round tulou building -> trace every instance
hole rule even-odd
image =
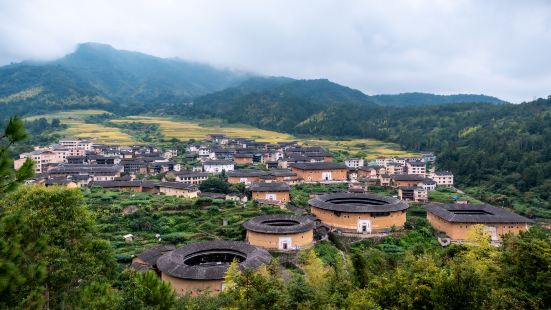
[[[179,248],[160,257],[157,261],[157,267],[160,271],[162,280],[170,283],[178,295],[183,295],[188,294],[195,295],[205,292],[211,292],[215,293],[220,292],[223,288],[223,283],[225,274],[230,264],[235,260],[237,260],[241,269],[256,269],[270,261],[272,257],[267,251],[261,248],[238,241],[212,241],[195,243]]]
[[[331,193],[318,196],[308,201],[311,208],[311,213],[319,219],[323,224],[328,226],[333,230],[337,229],[346,232],[371,233],[382,232],[394,228],[402,228],[406,221],[406,214],[407,204],[395,198],[379,196],[365,193]]]
[[[265,215],[256,217],[242,224],[247,231],[246,239],[252,245],[258,246],[270,250],[295,250],[312,244],[314,236],[313,230],[314,228],[314,222],[309,217],[290,215],[279,214],[275,215]]]

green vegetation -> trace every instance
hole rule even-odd
[[[12,117],[7,123],[4,130],[0,135],[0,198],[7,193],[16,188],[16,187],[34,174],[34,163],[29,159],[17,170],[14,169],[11,152],[14,145],[26,139],[28,135],[24,127],[23,121],[17,117]],[[0,121],[0,128],[4,127]]]
[[[218,296],[189,298],[181,300],[187,308],[213,309],[226,308],[251,309],[419,309],[545,309],[550,305],[549,285],[551,254],[551,245],[548,234],[540,229],[533,229],[518,236],[509,236],[501,249],[491,246],[481,227],[476,228],[482,237],[472,239],[470,245],[454,245],[444,248],[438,245],[426,223],[399,237],[387,237],[380,240],[367,239],[353,244],[342,256],[334,246],[325,242],[320,243],[312,250],[302,251],[297,259],[300,272],[292,271],[290,275],[275,261],[256,272],[240,271],[235,264],[226,273],[226,289]],[[538,273],[537,279],[529,276]]]
[[[458,192],[452,188],[442,187],[436,187],[438,188],[434,191],[429,192],[429,197],[430,201],[445,203],[452,203],[459,200],[465,200],[471,203],[482,203],[480,201],[467,194],[462,194]]]
[[[228,201],[205,198],[192,200],[154,194],[112,191],[107,191],[99,189],[93,189],[86,192],[85,199],[91,210],[97,214],[97,225],[100,238],[111,242],[116,256],[121,262],[127,262],[131,256],[142,251],[145,247],[154,245],[159,243],[155,234],[160,234],[161,242],[176,244],[182,244],[194,241],[220,239],[242,240],[244,236],[244,230],[241,225],[248,219],[261,214],[282,213],[281,209],[266,206],[254,207],[252,203],[241,206],[232,201]],[[122,237],[127,234],[134,234],[134,242],[125,242]],[[223,225],[225,219],[227,225]]]
[[[312,183],[306,184],[306,183],[291,187],[290,195],[291,201],[295,206],[307,209],[308,207],[308,200],[310,199],[310,195],[313,194],[325,193],[333,191],[344,190],[348,188],[348,185],[340,183],[338,184],[330,184]]]

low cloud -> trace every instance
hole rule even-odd
[[[162,57],[175,57],[271,75],[281,75],[299,78],[327,78],[370,94],[418,91],[440,93],[484,93],[517,102],[551,94],[551,62],[547,60],[551,45],[551,1],[435,1],[201,1],[90,1],[0,0],[0,65],[28,59],[54,59],[72,51],[78,43],[91,41],[110,44],[117,48],[139,51]]]

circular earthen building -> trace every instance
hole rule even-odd
[[[310,218],[301,216],[277,214],[279,215],[267,215],[256,217],[243,224],[244,227],[247,231],[247,240],[250,244],[272,250],[295,250],[313,244],[313,236],[314,222]]]
[[[238,241],[209,241],[191,244],[175,250],[160,257],[157,261],[157,268],[160,270],[162,279],[171,284],[178,295],[183,295],[188,294],[195,295],[205,292],[211,292],[216,293],[222,290],[224,278],[226,272],[229,266],[234,260],[238,261],[241,268],[257,269],[262,265],[268,263],[271,259],[271,255],[264,249]]]
[[[318,196],[308,201],[311,208],[311,213],[319,219],[324,224],[328,226],[332,229],[337,229],[346,232],[371,233],[380,232],[394,228],[402,228],[406,221],[406,214],[407,204],[395,198],[379,196],[365,193],[331,193]]]

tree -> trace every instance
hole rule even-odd
[[[17,170],[14,169],[9,149],[14,144],[27,138],[27,134],[25,130],[23,121],[17,117],[11,117],[9,120],[3,134],[0,135],[0,198],[5,194],[15,189],[17,185],[23,182],[34,174],[34,165],[31,159],[27,159],[21,167]]]
[[[46,308],[61,308],[81,299],[80,296],[91,283],[109,281],[115,275],[115,265],[110,244],[106,241],[97,238],[94,220],[83,199],[82,193],[78,189],[48,188],[33,186],[25,186],[9,194],[0,201],[0,219],[2,236],[2,250],[0,250],[0,272],[2,301],[13,306],[26,307],[31,299],[34,304],[44,304]],[[89,290],[85,292],[89,298],[91,293],[102,290]],[[15,284],[6,285],[6,281],[16,281]]]
[[[176,295],[171,285],[160,279],[153,271],[139,272],[128,271],[124,276],[127,278],[124,282],[122,292],[122,299],[118,307],[120,309],[174,309],[176,305]]]
[[[549,239],[549,233],[540,228],[535,227],[527,231],[515,236],[506,236],[504,240],[502,250],[499,259],[502,267],[499,279],[500,284],[510,287],[515,291],[528,293],[533,303],[541,303],[543,309],[551,306],[551,242]]]
[[[225,194],[229,192],[229,184],[219,177],[215,176],[211,176],[206,180],[204,181],[200,184],[199,189],[204,192],[224,193]]]

